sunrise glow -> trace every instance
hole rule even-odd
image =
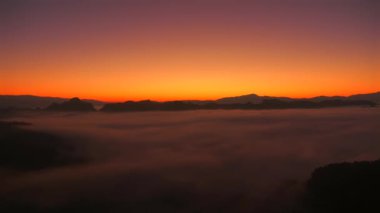
[[[222,1],[217,5],[212,1],[179,1],[156,4],[133,1],[107,3],[98,1],[70,4],[66,1],[39,1],[25,5],[9,5],[11,11],[0,23],[5,31],[0,37],[2,41],[0,94],[30,94],[44,96],[72,97],[76,96],[111,101],[151,99],[159,100],[188,99],[211,99],[252,93],[275,96],[306,97],[321,95],[346,95],[372,92],[380,90],[380,76],[376,38],[376,15],[369,5],[352,2],[343,7],[339,3],[307,1],[292,4],[281,1],[275,4],[241,2],[239,6],[229,1]]]

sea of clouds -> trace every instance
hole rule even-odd
[[[380,108],[341,108],[336,109],[268,110],[205,110],[172,112],[90,113],[48,113],[44,112],[22,113],[7,119],[30,122],[31,126],[23,127],[31,130],[48,132],[59,136],[78,147],[78,152],[88,160],[84,163],[25,172],[1,172],[3,185],[0,189],[0,197],[6,198],[7,202],[47,211],[64,212],[70,211],[115,212],[282,212],[293,207],[305,183],[315,168],[335,162],[379,159],[380,153]]]

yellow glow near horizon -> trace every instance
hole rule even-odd
[[[4,51],[0,52],[1,62],[0,94],[28,94],[46,96],[77,97],[114,101],[150,99],[157,100],[212,99],[253,93],[272,96],[308,97],[322,95],[347,95],[380,91],[380,69],[376,58],[378,51],[373,46],[370,33],[365,34],[360,27],[367,22],[342,9],[342,17],[336,19],[325,15],[326,10],[317,11],[319,19],[314,23],[303,23],[300,17],[307,17],[303,10],[297,10],[294,19],[289,18],[293,9],[285,6],[278,11],[274,8],[265,7],[268,13],[259,14],[261,10],[257,9],[256,16],[249,12],[243,24],[240,19],[241,11],[228,11],[229,7],[216,11],[193,9],[205,17],[182,16],[174,10],[167,16],[173,19],[165,19],[166,8],[161,10],[149,5],[138,10],[146,16],[131,13],[127,16],[124,12],[111,5],[108,11],[99,10],[101,13],[108,14],[110,18],[101,22],[94,22],[98,16],[94,16],[93,11],[79,10],[79,14],[73,14],[75,22],[62,22],[62,27],[46,18],[53,15],[37,8],[32,18],[40,14],[45,25],[35,20],[31,27],[26,23],[9,27],[16,32],[26,30],[26,34],[15,34],[5,46]],[[51,20],[60,21],[67,17],[56,15]],[[158,11],[151,18],[148,8]],[[327,7],[328,13],[335,14],[334,8]],[[342,30],[353,33],[343,35]],[[129,23],[131,16],[135,18],[134,22]],[[326,22],[326,17],[331,18],[330,22]],[[368,33],[372,30],[368,24]],[[324,26],[331,23],[328,29]],[[343,27],[336,30],[336,26]],[[177,16],[178,23],[174,21]]]

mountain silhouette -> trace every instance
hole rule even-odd
[[[262,96],[254,94],[245,95],[233,97],[227,97],[215,100],[189,100],[181,101],[157,102],[148,100],[142,101],[131,101],[123,103],[115,103],[109,104],[101,101],[84,99],[83,101],[90,103],[97,109],[103,108],[104,111],[114,111],[110,108],[116,109],[128,105],[128,108],[138,110],[151,109],[155,108],[156,110],[161,109],[167,109],[172,108],[173,110],[182,108],[183,109],[191,109],[200,108],[204,109],[233,108],[240,108],[232,105],[238,104],[265,104],[264,101],[273,100],[278,100],[288,102],[292,102],[309,101],[317,103],[318,102],[339,100],[342,101],[368,101],[380,104],[380,92],[354,95],[345,97],[346,96],[320,96],[309,98],[296,98],[282,97]],[[52,97],[44,97],[25,95],[20,96],[4,95],[0,95],[0,110],[25,109],[44,109],[48,107],[52,107],[52,103],[56,103],[53,105],[58,105],[68,101],[69,99]],[[232,106],[222,106],[224,105],[230,105]],[[60,108],[55,106],[52,108]],[[247,105],[242,108],[247,108]]]
[[[372,107],[376,106],[376,103],[369,101],[355,100],[351,101],[345,100],[327,100],[318,102],[314,102],[309,100],[296,100],[286,101],[278,99],[265,99],[260,103],[255,104],[248,102],[243,104],[237,103],[231,104],[221,104],[217,101],[211,102],[204,104],[198,104],[182,101],[158,102],[148,100],[135,102],[133,101],[128,101],[123,103],[119,103],[105,104],[101,111],[111,112],[128,111],[148,111],[165,110],[169,111],[182,110],[213,109],[280,109],[303,108],[319,108],[338,107],[359,106]]]
[[[70,100],[66,98],[52,97],[44,97],[28,95],[0,95],[0,109],[43,109],[47,107],[53,103],[61,103],[65,101],[66,101]],[[100,106],[104,105],[104,102],[96,100],[85,99],[84,101],[91,103],[95,106]]]
[[[263,102],[263,100],[274,99],[288,101],[293,100],[293,99],[285,97],[275,97],[265,96],[261,96],[254,94],[248,94],[250,95],[245,95],[233,97],[229,97],[223,98],[216,100],[217,103],[222,104],[238,104],[251,103],[255,104]]]
[[[368,212],[380,212],[380,198],[379,194],[380,188],[380,160],[372,161],[373,162],[368,161],[349,163],[344,163],[332,164],[316,169],[309,180],[306,189],[304,204],[305,208],[303,212],[324,213],[330,213],[343,212],[347,213]]]
[[[37,170],[62,166],[83,163],[85,159],[79,155],[76,155],[77,149],[74,143],[65,140],[59,136],[48,132],[32,130],[24,128],[22,127],[32,124],[23,122],[0,121],[0,169],[17,170]]]
[[[261,96],[254,94],[245,95],[233,97],[229,97],[223,98],[216,100],[217,103],[224,104],[237,104],[252,103],[254,104],[261,103],[265,100],[269,100],[274,99],[285,101],[310,101],[317,102],[333,100],[341,100],[354,101],[363,100],[370,101],[378,103],[380,103],[380,92],[376,92],[378,93],[361,94],[348,96],[318,96],[310,98],[299,98],[279,97],[265,96]]]
[[[347,98],[350,100],[368,100],[378,103],[380,103],[380,92],[376,92],[378,93],[362,94],[352,95]]]
[[[191,103],[183,101],[179,101],[159,102],[147,100],[143,100],[145,101],[128,101],[123,103],[119,103],[105,104],[101,111],[141,111],[162,110],[186,110],[199,109],[201,105]]]
[[[67,111],[95,111],[95,110],[94,106],[90,103],[83,101],[78,98],[73,98],[69,100],[61,103],[54,103],[47,107],[46,110]]]

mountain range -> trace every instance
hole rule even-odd
[[[266,100],[274,100],[272,99],[283,101],[309,101],[316,102],[338,100],[347,101],[351,101],[364,100],[374,102],[380,104],[380,91],[375,93],[363,94],[359,94],[348,96],[320,96],[309,98],[297,98],[283,97],[265,96],[261,96],[254,94],[232,97],[227,97],[215,100],[214,102],[213,100],[207,101],[195,100],[181,101],[183,102],[195,104],[210,104],[214,103],[219,104],[244,104],[249,103],[254,104],[258,104],[262,103]],[[66,98],[52,97],[46,97],[27,95],[0,95],[0,109],[12,108],[21,109],[43,109],[49,106],[54,103],[63,103],[70,100]],[[93,104],[95,108],[99,109],[107,103],[102,101],[87,99],[83,99],[83,101]]]
[[[69,100],[70,99],[65,98],[53,97],[45,97],[29,95],[0,95],[0,109],[12,108],[19,109],[42,109],[47,107],[54,103],[62,103]],[[83,100],[92,104],[97,108],[99,108],[105,104],[105,102],[99,101],[97,100],[85,99]]]
[[[263,100],[267,100],[274,99],[285,101],[311,101],[316,102],[332,100],[345,100],[349,101],[364,100],[375,102],[380,104],[380,92],[375,92],[377,93],[359,94],[348,96],[318,96],[310,98],[294,98],[284,97],[264,96],[260,96],[255,94],[243,95],[244,96],[229,97],[223,98],[216,100],[217,103],[224,104],[234,104],[247,103],[251,103],[255,104],[263,102]]]

